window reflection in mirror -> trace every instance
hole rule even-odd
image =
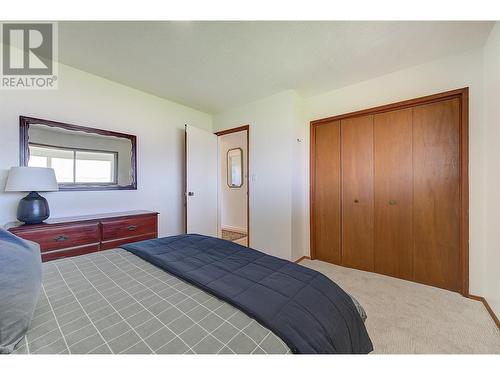
[[[28,166],[33,167],[38,167],[53,168],[56,174],[56,178],[59,183],[71,183],[75,184],[96,183],[117,184],[118,152],[110,151],[84,151],[76,149],[58,147],[54,146],[46,146],[29,143],[29,148],[30,156]]]
[[[28,132],[28,153],[29,157],[27,165],[34,167],[49,167],[55,170],[57,180],[60,186],[127,186],[133,184],[132,155],[132,144],[130,139],[75,130],[70,130],[42,124],[30,124]]]
[[[227,183],[230,188],[238,188],[242,187],[243,183],[243,152],[241,148],[234,148],[227,151]]]

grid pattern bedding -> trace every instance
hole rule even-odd
[[[319,272],[300,265],[223,239],[197,234],[182,234],[172,236],[126,244],[122,248],[236,307],[275,333],[288,345],[292,353],[303,354],[367,354],[374,349],[363,321],[351,297],[333,281]]]
[[[47,354],[123,353],[128,354],[163,353],[188,353],[287,354],[291,351],[279,337],[234,307],[175,277],[125,250],[115,249],[106,251],[44,263],[42,291],[30,329],[25,337],[17,346],[14,353]]]

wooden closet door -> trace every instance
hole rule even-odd
[[[415,281],[457,291],[460,290],[459,280],[460,276],[459,234],[460,206],[460,172],[459,168],[460,160],[459,148],[460,142],[460,102],[458,98],[414,107],[413,112],[413,152],[414,174],[414,265]]]
[[[375,209],[374,250],[375,272],[406,279],[413,280],[413,251],[412,228],[413,186],[412,150],[412,108],[378,114],[374,116],[374,181]]]
[[[374,270],[374,253],[373,249],[374,233],[374,223],[373,166],[373,115],[341,120],[341,130],[342,198],[342,264],[346,266],[370,271]]]
[[[313,238],[315,251],[314,258],[333,263],[340,264],[341,258],[340,237],[340,121],[333,122],[316,126],[314,132],[314,178],[315,184],[313,198]]]

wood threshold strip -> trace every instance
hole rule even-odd
[[[468,294],[467,297],[468,298],[478,301],[482,302],[488,312],[495,323],[498,329],[500,329],[500,322],[498,318],[493,310],[490,306],[487,301],[484,297],[470,294]]]
[[[304,260],[306,259],[310,260],[311,258],[308,256],[302,256],[302,257],[294,261],[294,263],[299,263]]]

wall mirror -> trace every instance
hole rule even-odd
[[[234,148],[227,151],[227,183],[230,188],[238,188],[242,187],[243,183],[243,150],[240,148]]]
[[[54,168],[60,190],[132,190],[137,188],[136,157],[136,137],[131,135],[28,117],[20,116],[20,165],[25,166]]]

